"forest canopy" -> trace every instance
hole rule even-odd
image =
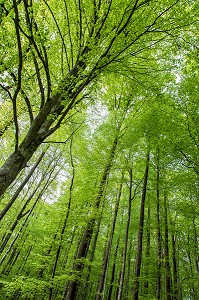
[[[192,0],[103,0],[0,0],[0,35],[1,39],[0,56],[0,219],[1,223],[0,262],[0,299],[53,300],[101,300],[143,299],[150,300],[197,300],[199,293],[199,210],[198,206],[199,170],[199,119],[198,22],[199,2]]]

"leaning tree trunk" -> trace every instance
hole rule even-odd
[[[76,88],[72,89],[70,80],[75,78],[78,79],[78,74],[80,67],[81,61],[79,61],[76,66],[72,69],[68,75],[68,78],[62,84],[59,89],[59,90],[63,92],[57,92],[50,98],[46,102],[41,109],[39,113],[35,118],[32,123],[29,130],[26,135],[24,139],[21,143],[9,157],[4,164],[0,169],[0,196],[4,193],[9,186],[16,178],[22,169],[26,167],[27,163],[41,144],[43,143],[46,138],[59,128],[63,119],[71,110],[74,106],[76,102],[77,97],[85,87],[89,84],[92,74],[88,74],[87,78]],[[63,107],[62,100],[66,97],[63,95],[68,95],[68,103],[67,107]],[[55,117],[58,118],[62,113],[62,115],[55,125],[52,127],[55,122]]]
[[[54,169],[51,169],[51,172],[50,172],[48,177],[47,180],[39,193],[36,198],[30,209],[23,215],[26,216],[26,217],[21,226],[18,233],[15,236],[12,242],[6,252],[3,256],[0,261],[0,265],[3,263],[7,256],[10,252],[18,239],[21,233],[27,225],[28,223],[28,221],[36,206],[43,195],[44,192],[47,188],[50,185],[57,175],[57,174],[59,171],[51,178],[52,174]]]
[[[49,162],[46,168],[45,174],[43,174],[32,193],[31,193],[18,214],[8,233],[2,238],[2,242],[0,245],[0,253],[2,253],[8,242],[16,227],[21,219],[26,216],[29,212],[29,210],[25,211],[28,205],[33,198],[36,193],[41,186],[41,185],[44,181],[48,182],[50,178],[46,179],[46,173],[50,172],[51,176],[54,170],[55,170],[56,164],[55,164],[51,167],[52,162],[53,164],[54,158],[53,159],[53,160],[49,161]],[[44,155],[44,153],[42,153],[36,163],[20,186],[19,187],[13,196],[4,209],[1,213],[2,216],[4,211],[5,215],[6,213],[17,198],[17,197],[22,189],[25,185],[42,159]]]
[[[146,196],[147,184],[148,180],[149,162],[150,157],[149,152],[149,150],[148,149],[147,155],[145,171],[144,177],[144,181],[143,186],[141,203],[140,212],[140,218],[138,236],[138,242],[136,259],[135,264],[135,272],[134,276],[135,276],[133,287],[133,295],[132,299],[134,300],[138,300],[139,294],[139,279],[141,270],[142,250],[143,238],[144,218],[144,212]]]
[[[4,208],[0,213],[0,220],[2,220],[2,219],[14,203],[20,193],[23,189],[26,184],[29,180],[43,158],[45,154],[45,152],[42,152],[37,161],[32,168],[25,178],[16,191],[10,200]]]

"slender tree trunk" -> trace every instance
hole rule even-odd
[[[132,246],[132,240],[130,240],[128,252],[127,255],[128,253],[128,258],[127,271],[125,287],[126,286],[125,292],[126,291],[125,295],[125,299],[129,299],[130,285],[129,280],[130,282],[131,270],[131,266],[132,250],[131,252]]]
[[[35,207],[41,198],[43,194],[46,189],[51,183],[57,175],[57,174],[59,171],[51,178],[52,173],[54,169],[52,169],[47,180],[45,184],[42,188],[42,189],[36,198],[31,208],[27,211],[25,220],[24,221],[19,230],[19,231],[14,238],[6,252],[3,256],[0,261],[0,266],[3,263],[9,253],[12,249],[12,248],[15,244],[21,233],[27,224],[30,216],[34,210],[35,208]]]
[[[165,264],[166,273],[165,282],[166,294],[166,298],[167,300],[171,300],[171,274],[169,258],[169,239],[168,222],[167,204],[167,197],[165,194],[164,199],[164,212],[165,230],[165,246],[164,250]]]
[[[150,217],[151,213],[150,211],[150,207],[148,207],[147,225],[147,231],[146,235],[147,239],[146,244],[146,255],[147,263],[145,267],[145,276],[146,278],[144,284],[144,294],[148,294],[149,290],[149,262],[150,256],[151,240],[150,223],[151,218]]]
[[[174,234],[172,234],[172,252],[173,268],[173,300],[180,300],[180,295],[178,291],[178,271],[177,267],[176,250],[176,238]]]
[[[70,211],[72,198],[72,194],[74,183],[75,174],[75,170],[73,160],[72,150],[73,140],[73,136],[71,137],[70,150],[70,158],[72,169],[72,176],[69,191],[69,197],[67,210],[63,225],[61,231],[60,235],[60,239],[58,247],[56,253],[54,263],[52,270],[51,276],[51,280],[53,281],[56,271],[59,258],[61,250],[63,239],[63,238],[67,224],[68,219]],[[53,287],[52,284],[49,290],[49,300],[51,300],[53,295]]]
[[[125,240],[123,248],[122,259],[122,264],[120,277],[119,282],[119,287],[118,291],[117,300],[121,300],[122,298],[123,289],[125,272],[126,265],[126,261],[128,244],[129,228],[131,219],[131,215],[132,197],[132,183],[133,185],[132,179],[133,181],[132,172],[132,167],[129,171],[129,190],[128,209],[128,216],[126,225]]]
[[[187,254],[189,262],[189,269],[187,271],[188,274],[190,274],[190,277],[193,278],[194,278],[194,273],[193,268],[194,264],[192,258],[191,252],[190,249],[192,249],[193,245],[192,247],[192,241],[190,241],[190,231],[189,233],[190,228],[188,228],[187,245]],[[190,291],[191,299],[195,300],[199,300],[195,297],[197,297],[196,293],[197,293],[195,289],[195,285],[193,281],[192,281],[189,287],[190,289]]]
[[[113,291],[113,287],[115,279],[115,274],[116,264],[117,256],[119,245],[119,238],[117,241],[116,249],[115,247],[114,259],[112,268],[111,277],[110,286],[107,300],[111,300]]]
[[[8,275],[12,267],[12,265],[15,259],[15,257],[18,257],[19,253],[19,252],[16,246],[12,248],[12,251],[8,260],[7,261],[7,262],[2,270],[2,274],[7,275]]]
[[[13,204],[24,187],[29,180],[32,175],[37,167],[38,167],[39,164],[43,158],[45,154],[45,152],[42,152],[37,161],[28,174],[20,185],[19,187],[11,199],[5,207],[0,213],[0,220],[2,220],[2,219],[8,211]]]
[[[195,263],[197,275],[199,276],[199,256],[198,241],[198,237],[196,227],[195,220],[195,216],[193,219],[193,223],[194,239],[194,249]]]
[[[40,186],[40,185],[44,179],[43,176],[42,178],[39,182],[37,186],[28,198],[25,203],[21,209],[9,231],[2,241],[2,243],[0,247],[0,253],[2,253],[6,246],[8,242],[16,227],[21,219],[29,213],[29,211],[28,209],[25,213],[25,210],[30,201],[32,200],[35,194]]]
[[[142,252],[143,235],[144,221],[144,212],[146,196],[147,184],[148,180],[149,162],[150,158],[149,149],[147,153],[145,172],[144,177],[144,181],[143,186],[141,203],[140,212],[140,218],[138,236],[138,242],[136,259],[135,264],[135,272],[134,276],[135,276],[134,280],[133,289],[133,295],[132,299],[134,300],[138,300],[139,290],[139,279],[141,270]]]
[[[157,300],[160,300],[161,296],[161,276],[162,258],[162,249],[161,232],[160,213],[160,195],[159,184],[160,178],[159,159],[159,151],[158,149],[157,156],[156,177],[156,193],[157,205],[156,210],[157,228],[157,250],[158,254],[157,271],[157,279],[156,294]]]
[[[50,245],[48,250],[46,251],[45,251],[44,255],[47,256],[49,256],[52,250],[53,245],[53,241],[54,242],[56,241],[57,233],[58,232],[56,232],[53,237],[53,239]],[[42,279],[45,269],[45,265],[44,267],[40,268],[38,272],[37,273],[37,277],[38,279]]]
[[[102,295],[105,280],[108,266],[109,258],[112,244],[113,236],[114,234],[116,221],[118,212],[120,199],[121,197],[123,182],[123,173],[122,175],[121,182],[115,206],[114,215],[112,226],[109,238],[108,244],[105,250],[104,260],[103,261],[102,272],[100,277],[97,291],[96,300],[99,300],[103,298]]]

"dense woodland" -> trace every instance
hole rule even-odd
[[[199,184],[199,34],[198,14],[199,2],[195,0],[25,0],[0,0],[0,34],[1,38],[0,57],[0,218],[0,300],[73,300],[139,300],[199,300],[199,295]]]

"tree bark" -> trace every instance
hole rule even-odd
[[[140,218],[138,236],[138,242],[136,259],[135,264],[135,271],[134,276],[135,276],[134,280],[133,289],[133,295],[132,299],[134,300],[138,300],[139,298],[139,280],[141,268],[142,254],[143,235],[144,221],[144,212],[146,196],[147,186],[148,179],[149,165],[150,155],[148,150],[147,154],[145,172],[144,177],[144,181],[143,186],[141,203],[140,212]]]
[[[165,245],[164,249],[165,267],[166,271],[165,284],[166,298],[167,300],[171,300],[171,272],[169,258],[169,237],[168,224],[168,220],[167,203],[167,197],[165,193],[164,198],[164,212],[165,230]]]
[[[97,195],[95,203],[95,207],[98,211],[103,194],[108,176],[111,169],[117,146],[119,137],[119,132],[117,132],[116,136],[113,142],[113,143],[107,163],[104,170],[102,178],[99,185],[98,195]],[[95,218],[91,218],[93,219],[89,220],[88,224],[84,232],[80,243],[78,252],[76,258],[78,260],[87,256],[87,254],[92,236],[95,224]],[[71,300],[75,299],[75,298],[77,291],[78,280],[74,281],[70,281],[68,287],[68,288],[65,292],[63,299],[66,300]],[[73,270],[71,271],[76,271],[81,272],[84,266],[83,262],[75,262],[73,266]]]
[[[144,294],[148,294],[149,290],[149,262],[150,256],[151,240],[150,223],[151,218],[151,214],[150,207],[148,207],[147,225],[147,229],[146,238],[147,238],[146,243],[146,255],[147,263],[145,267],[145,276],[146,278],[144,284]]]
[[[115,277],[116,264],[117,256],[119,245],[119,240],[118,238],[117,243],[115,250],[114,256],[112,269],[111,276],[110,286],[107,300],[111,300],[112,296],[113,288]]]
[[[121,196],[123,183],[123,175],[122,173],[121,183],[119,187],[119,190],[115,206],[114,212],[114,216],[112,224],[112,226],[109,238],[108,244],[105,250],[104,260],[102,268],[102,272],[99,280],[98,287],[97,291],[96,300],[98,300],[102,299],[102,294],[107,271],[109,259],[112,243],[114,233],[118,210],[119,208],[119,204]]]
[[[196,227],[195,220],[195,216],[193,219],[193,223],[194,239],[194,251],[195,261],[196,271],[199,278],[199,256],[198,241],[198,237]]]
[[[161,231],[160,212],[160,192],[159,185],[160,177],[159,158],[159,151],[158,149],[157,156],[156,175],[156,199],[157,203],[156,210],[157,228],[157,249],[158,255],[157,260],[158,258],[157,267],[157,277],[156,294],[157,300],[160,300],[161,294],[161,276],[162,258],[162,250]]]
[[[176,238],[174,234],[172,234],[172,252],[173,268],[173,300],[180,300],[180,295],[178,291],[178,270],[177,266],[176,251]]]
[[[72,176],[69,191],[69,195],[67,211],[65,217],[63,225],[61,230],[60,237],[59,245],[58,245],[54,261],[54,264],[52,269],[51,278],[53,282],[53,280],[55,276],[56,271],[59,258],[61,250],[63,239],[64,234],[67,226],[67,223],[70,211],[72,198],[72,193],[74,184],[75,174],[75,169],[73,161],[72,149],[73,141],[73,136],[71,137],[70,150],[70,158],[72,169]],[[52,284],[49,290],[49,300],[51,300],[53,295],[53,287]]]
[[[126,261],[128,244],[129,230],[130,223],[131,219],[131,215],[132,199],[132,186],[133,182],[132,167],[129,171],[129,190],[128,209],[128,216],[126,225],[125,240],[123,248],[122,259],[121,274],[120,272],[119,286],[117,298],[117,300],[121,300],[122,298],[123,289],[125,272],[126,266]]]

